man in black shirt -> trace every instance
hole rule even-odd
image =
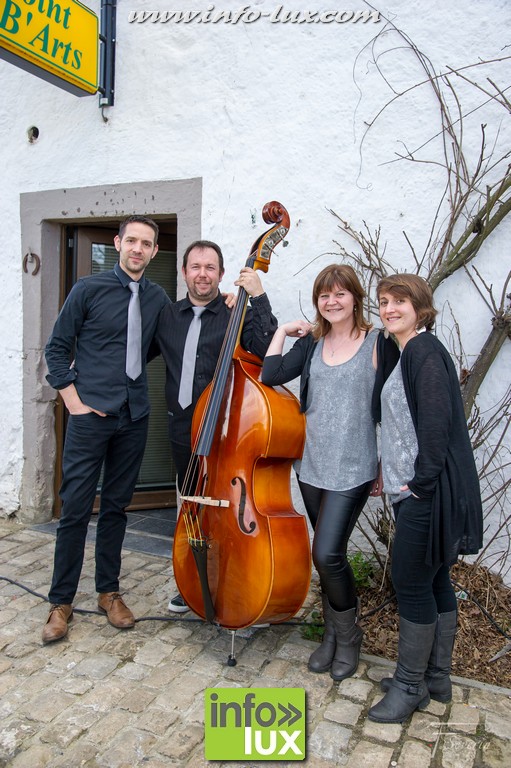
[[[181,489],[191,457],[191,427],[194,408],[202,392],[213,378],[230,316],[230,310],[218,287],[224,273],[223,255],[219,246],[211,241],[201,240],[193,243],[187,248],[183,257],[182,273],[188,289],[186,298],[166,306],[160,315],[156,335],[156,339],[166,364],[166,396],[169,418],[169,433],[172,452],[177,471],[178,485]],[[258,273],[249,267],[244,267],[235,285],[243,287],[250,297],[241,337],[243,348],[263,358],[279,323],[272,313],[268,298],[263,289]],[[184,351],[187,334],[194,315],[194,307],[205,307],[201,317],[193,383],[192,402],[184,408],[179,404],[179,394]],[[177,595],[169,602],[169,609],[175,612],[183,612],[189,610],[181,595]]]
[[[102,465],[104,469],[96,536],[96,567],[95,578],[99,607],[113,626],[122,629],[134,626],[134,616],[119,595],[121,552],[126,526],[125,508],[131,500],[145,449],[149,411],[146,371],[146,360],[161,311],[171,302],[164,290],[144,277],[144,270],[157,253],[158,225],[144,216],[131,216],[122,223],[114,241],[120,259],[113,270],[79,279],[70,292],[59,314],[45,351],[49,373],[46,379],[60,394],[69,413],[63,456],[63,476],[60,494],[63,504],[57,532],[52,583],[49,593],[50,614],[43,631],[43,643],[49,643],[66,636],[83,563],[85,540]],[[128,305],[135,307],[134,322],[139,334],[135,344],[136,353],[135,370],[129,349],[128,328],[133,342],[133,326],[128,317]]]

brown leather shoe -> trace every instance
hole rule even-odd
[[[98,607],[101,612],[105,613],[110,624],[117,628],[122,629],[132,628],[135,623],[135,618],[133,614],[125,604],[118,592],[112,592],[110,593],[100,593],[98,596]]]
[[[52,604],[47,622],[43,630],[42,637],[43,644],[47,644],[63,638],[68,634],[68,622],[73,618],[73,607],[69,604]]]

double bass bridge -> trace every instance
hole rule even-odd
[[[209,496],[195,495],[197,496],[181,496],[181,500],[202,505],[216,507],[229,507],[229,501],[222,499],[215,499]]]

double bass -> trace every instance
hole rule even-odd
[[[306,519],[293,508],[290,486],[290,474],[293,460],[301,457],[305,435],[305,417],[300,412],[297,399],[284,387],[269,388],[260,382],[261,359],[240,347],[240,338],[248,300],[248,294],[240,287],[224,340],[213,380],[203,392],[195,408],[192,424],[192,456],[181,494],[181,508],[174,535],[173,568],[177,586],[188,606],[203,619],[233,631],[256,624],[283,622],[295,615],[308,593],[311,569],[310,543]],[[274,249],[289,231],[289,214],[279,202],[265,204],[262,215],[265,222],[274,225],[256,240],[245,265],[266,272]]]

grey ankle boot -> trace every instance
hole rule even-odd
[[[336,638],[331,615],[331,608],[326,594],[322,592],[322,600],[324,627],[324,632],[321,644],[311,655],[308,662],[308,669],[313,672],[318,673],[329,671],[336,649]]]
[[[358,668],[360,651],[363,636],[363,632],[358,623],[358,603],[357,607],[341,612],[334,611],[330,605],[330,613],[335,633],[336,648],[334,657],[332,661],[330,672],[331,677],[336,681],[340,681],[353,675]]]
[[[432,699],[446,703],[452,700],[452,685],[450,677],[453,650],[457,625],[457,610],[439,614],[437,620],[434,641],[425,675],[425,681]],[[381,690],[387,693],[392,683],[392,678],[383,678],[380,683]]]
[[[424,677],[434,640],[437,621],[430,624],[415,624],[400,617],[397,667],[386,695],[379,703],[369,709],[368,718],[373,721],[385,723],[396,723],[403,722],[417,709],[422,709],[428,705],[430,697]]]

